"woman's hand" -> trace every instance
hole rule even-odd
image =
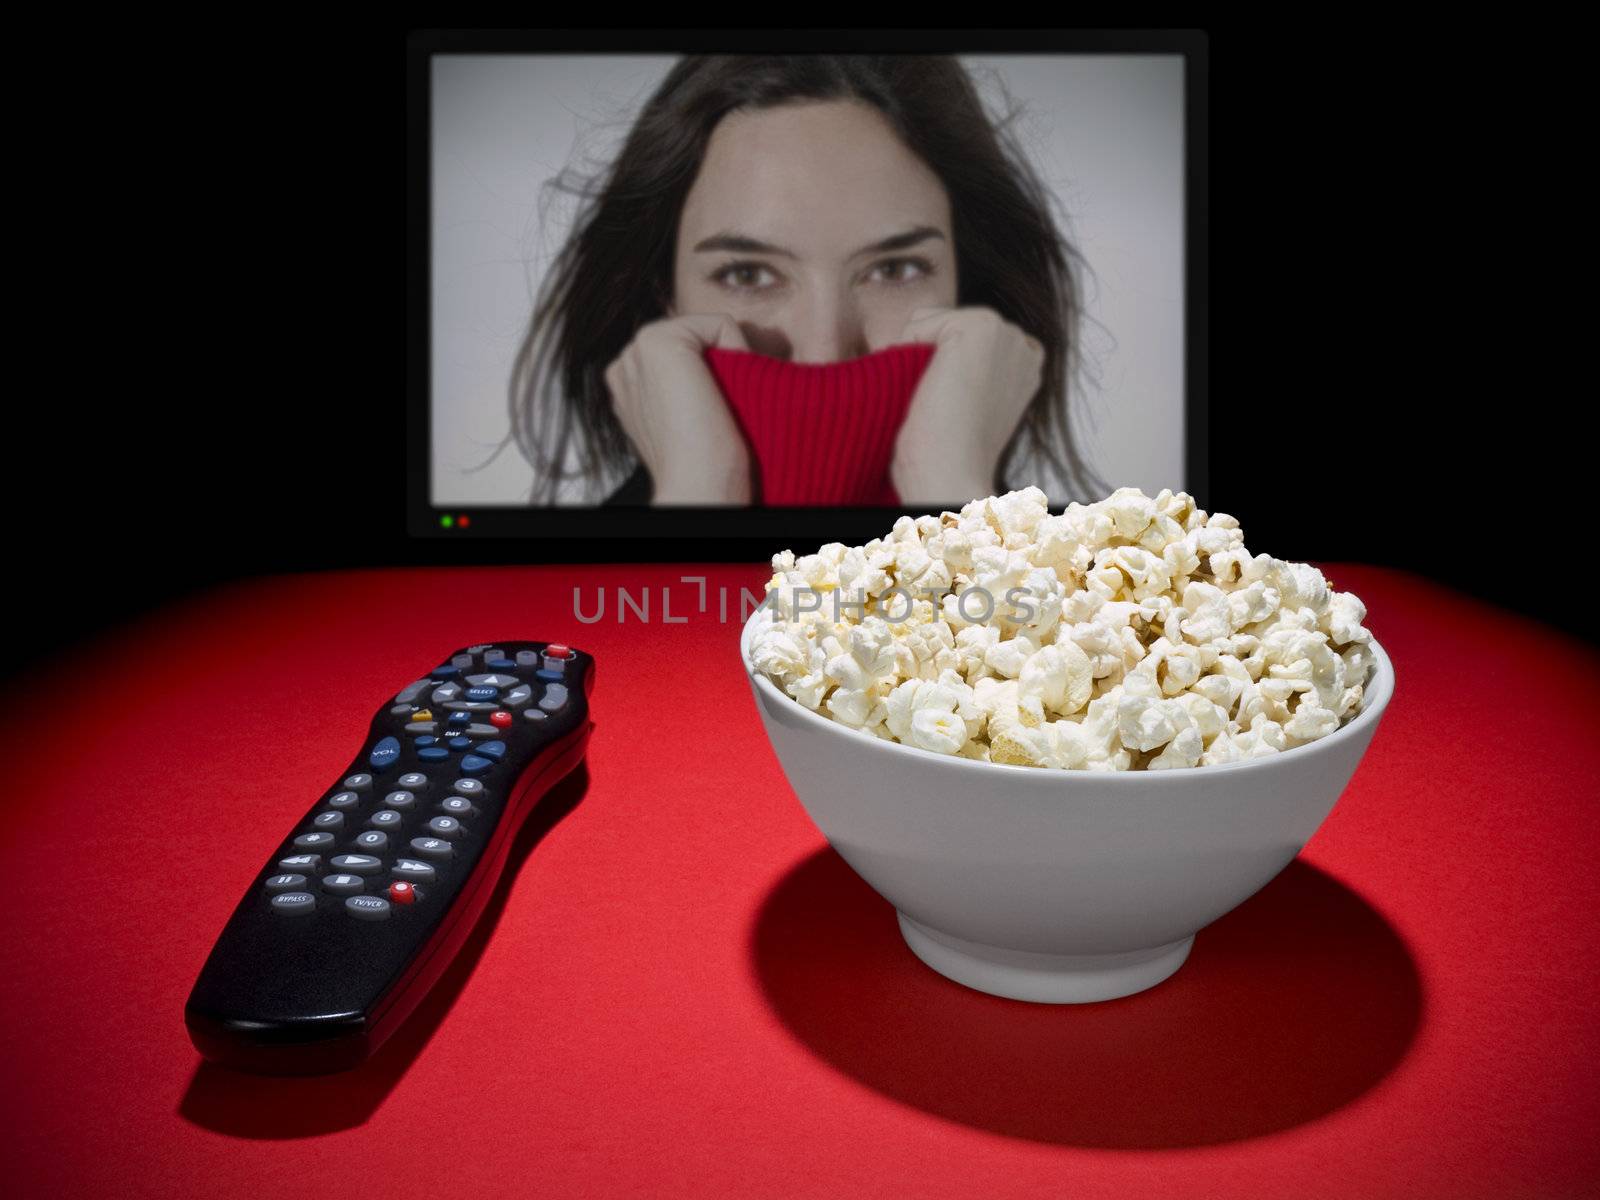
[[[993,493],[995,468],[1000,456],[1041,385],[1045,351],[1041,342],[987,308],[917,308],[898,340],[908,342],[933,342],[937,348],[916,390],[898,436],[891,468],[891,479],[901,500],[908,503],[941,503],[985,497]]]
[[[661,319],[644,325],[604,373],[618,420],[653,479],[655,504],[750,504],[749,451],[702,353],[707,345],[748,350],[743,334],[732,317],[723,315],[687,315]]]

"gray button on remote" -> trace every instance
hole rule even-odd
[[[452,711],[476,712],[495,711],[499,706],[495,703],[484,701],[449,701],[443,706]]]
[[[270,903],[274,910],[281,913],[295,914],[312,912],[315,908],[315,898],[311,893],[304,891],[291,891],[272,896]]]
[[[467,778],[459,779],[452,785],[452,789],[455,794],[468,797],[478,797],[484,795],[484,784],[479,780]]]
[[[396,702],[402,704],[410,704],[425,690],[434,682],[430,677],[414,682],[403,689],[396,697]]]
[[[438,723],[434,721],[415,721],[407,724],[404,728],[404,732],[416,734],[432,734],[438,729]]]
[[[279,874],[269,877],[265,882],[265,887],[268,892],[273,894],[302,889],[306,882],[306,876],[302,874]]]
[[[439,806],[444,811],[457,817],[470,813],[472,809],[471,802],[462,796],[452,796],[442,801]]]
[[[468,653],[464,653],[453,656],[451,660],[451,664],[459,669],[464,670],[470,669],[474,664],[474,656]]]
[[[362,875],[374,874],[381,870],[382,862],[378,857],[364,854],[345,854],[331,857],[330,865],[341,872]]]
[[[427,823],[428,830],[437,837],[444,838],[454,838],[460,835],[461,828],[460,823],[455,817],[445,815],[433,818]]]
[[[334,835],[329,832],[314,832],[297,836],[293,841],[293,845],[301,849],[314,849],[329,846],[334,842]]]
[[[388,834],[380,830],[370,830],[358,835],[354,840],[354,844],[363,850],[381,851],[388,846]]]
[[[400,704],[390,707],[390,715],[408,715],[414,711],[413,706],[408,704]]]
[[[527,685],[520,685],[507,693],[502,702],[506,708],[513,709],[519,708],[531,699],[531,688]]]
[[[564,706],[567,701],[567,689],[565,685],[553,683],[547,686],[544,695],[539,703],[539,707],[546,712],[555,712]]]
[[[401,775],[397,781],[401,788],[408,789],[416,789],[426,785],[428,777],[424,774],[419,772],[411,772]]]
[[[361,875],[341,873],[325,876],[322,881],[323,888],[330,893],[346,895],[363,892],[364,888],[364,881]]]
[[[493,725],[475,724],[469,724],[464,731],[467,736],[482,737],[497,736],[501,731]]]
[[[515,676],[498,673],[472,675],[467,677],[467,682],[473,686],[485,686],[499,688],[510,687],[520,682]]]
[[[412,850],[423,858],[439,861],[452,857],[453,849],[450,842],[436,837],[419,837],[412,839],[410,845]]]
[[[519,667],[537,667],[539,660],[539,656],[537,652],[528,650],[525,650],[516,652],[515,661]]]
[[[372,782],[372,775],[365,773],[359,773],[348,777],[343,782],[343,787],[350,790],[359,791],[370,789]]]
[[[435,868],[429,863],[417,860],[402,858],[396,861],[393,872],[397,878],[413,882],[421,882],[432,883],[436,878]]]
[[[394,809],[409,809],[414,806],[415,798],[413,792],[402,790],[389,792],[385,797],[384,804]]]
[[[531,708],[524,711],[524,718],[531,721],[543,721],[548,719],[548,714],[538,709]]]
[[[382,809],[372,814],[369,820],[370,824],[379,829],[390,829],[397,828],[403,821],[402,814],[392,809]]]
[[[368,920],[383,920],[389,918],[391,906],[388,901],[380,897],[362,895],[350,896],[345,902],[346,910],[357,918]]]
[[[329,798],[326,802],[330,808],[343,810],[356,807],[359,803],[360,797],[355,791],[342,791]]]
[[[344,821],[344,813],[337,811],[327,811],[318,814],[313,818],[313,823],[318,829],[335,830],[342,828]]]
[[[433,704],[443,704],[456,699],[462,693],[460,685],[452,682],[442,684],[435,688],[431,694],[430,699]]]
[[[279,860],[278,866],[286,870],[314,872],[320,870],[321,856],[314,854],[299,854],[288,856]]]

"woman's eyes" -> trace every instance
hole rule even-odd
[[[729,290],[739,292],[760,292],[770,290],[771,285],[759,285],[752,281],[762,272],[772,273],[765,263],[751,262],[737,262],[725,266],[710,276],[711,281]],[[934,273],[934,266],[924,258],[896,258],[882,261],[874,265],[869,275],[885,268],[899,268],[894,273],[897,277],[883,281],[895,287],[921,282]],[[916,273],[907,278],[905,268],[916,267]]]

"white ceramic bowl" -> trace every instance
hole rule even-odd
[[[1366,751],[1394,689],[1394,667],[1382,647],[1372,641],[1375,669],[1358,714],[1334,733],[1292,750],[1242,762],[1164,771],[1095,772],[988,763],[935,753],[862,733],[804,708],[753,667],[750,636],[765,614],[759,608],[742,631],[741,655],[766,732],[798,799],[831,845],[869,885],[894,906],[905,942],[924,963],[957,982],[991,994],[1035,1002],[1080,1003],[1126,996],[1160,983],[1183,965],[1197,931],[1252,896],[1290,863],[1332,809]]]

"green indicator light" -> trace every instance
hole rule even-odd
[[[440,517],[440,522],[442,527],[448,528],[453,525],[453,517],[447,514]]]

